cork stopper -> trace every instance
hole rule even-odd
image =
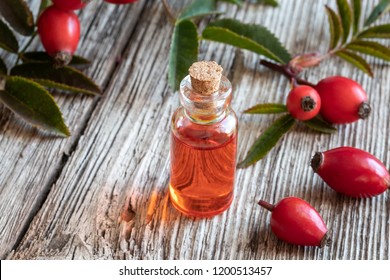
[[[193,63],[189,69],[189,73],[191,80],[192,88],[203,95],[210,95],[219,89],[222,75],[223,68],[214,61],[201,61]]]

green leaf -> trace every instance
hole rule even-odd
[[[18,65],[11,69],[11,75],[16,76],[20,76],[32,79],[41,84],[50,87],[67,90],[69,91],[95,95],[96,94],[100,94],[101,92],[100,88],[89,78],[79,71],[73,68],[68,66],[60,67],[55,67],[52,63],[40,62],[31,62]]]
[[[341,19],[341,23],[343,28],[343,42],[346,42],[350,32],[352,20],[352,13],[351,8],[347,0],[337,0],[337,4],[339,13]]]
[[[380,16],[390,10],[390,0],[381,0],[381,2],[376,6],[375,6],[373,10],[369,16],[366,20],[364,24],[364,26],[368,26],[378,19]]]
[[[70,133],[63,120],[61,112],[53,98],[42,86],[30,80],[19,77],[8,77],[5,86],[5,90],[0,91],[0,100],[16,114],[31,124],[37,126],[65,137],[70,136]]]
[[[23,35],[27,36],[31,35],[34,31],[34,19],[31,11],[25,1],[21,0],[0,0],[0,13],[4,18],[11,26],[14,30]]]
[[[335,55],[350,63],[361,70],[367,74],[371,77],[373,77],[373,73],[371,68],[369,64],[367,63],[365,59],[355,53],[344,49],[345,50],[342,50],[335,52]]]
[[[0,58],[0,76],[3,75],[7,75],[7,69],[6,65],[1,57]]]
[[[23,53],[22,60],[24,62],[50,62],[54,64],[55,60],[45,52],[41,52],[37,51],[35,52],[29,52]],[[71,66],[85,65],[89,65],[91,62],[85,58],[84,58],[80,56],[74,55],[73,54],[72,59],[68,65]]]
[[[218,0],[221,2],[225,2],[235,4],[239,6],[242,6],[243,2],[242,0]]]
[[[216,10],[216,1],[214,0],[195,0],[183,10],[180,14],[178,18],[179,21],[184,20],[190,19],[196,17],[208,15],[222,13]]]
[[[198,39],[197,28],[195,24],[191,21],[187,20],[179,21],[175,26],[171,43],[169,57],[169,61],[168,82],[170,87],[174,90],[179,89],[180,83],[183,78],[188,74],[188,70],[191,65],[197,60],[198,50]]]
[[[38,15],[40,15],[42,12],[44,10],[49,6],[52,4],[50,0],[41,0],[41,3],[39,9]]]
[[[277,7],[278,6],[278,2],[275,0],[256,0],[257,3],[260,4],[266,5],[274,7]]]
[[[81,93],[91,95],[97,95],[97,93],[94,93],[90,91],[81,89],[64,84],[56,82],[50,80],[40,79],[34,79],[34,81],[45,87],[53,89],[61,90],[74,93]]]
[[[291,129],[295,122],[294,118],[290,114],[286,114],[276,120],[256,141],[250,149],[246,156],[244,160],[238,164],[237,168],[244,168],[249,166],[253,164],[264,157],[276,144],[279,140],[287,131]]]
[[[371,41],[367,41],[359,40],[358,41],[354,41],[350,43],[346,46],[347,49],[359,52],[365,54],[380,58],[387,61],[390,61],[390,49],[387,47],[379,43]]]
[[[211,23],[205,28],[202,35],[204,39],[210,40],[232,45],[239,48],[246,49],[265,56],[275,61],[282,63],[288,63],[291,59],[290,55],[280,42],[269,30],[262,26],[254,24],[245,24],[233,19],[222,19]]]
[[[312,119],[307,121],[302,122],[306,125],[306,126],[312,129],[323,133],[330,134],[338,131],[337,130],[337,129],[329,123],[319,116],[317,116]]]
[[[354,35],[358,32],[359,28],[359,24],[361,15],[361,0],[352,0],[353,19],[353,35]]]
[[[76,55],[72,55],[72,58],[68,65],[73,66],[82,66],[82,65],[86,66],[91,64],[91,61],[83,57]]]
[[[13,33],[5,23],[0,19],[0,47],[10,52],[17,53],[19,48],[19,45],[17,40],[14,34]]]
[[[264,104],[258,104],[244,111],[244,113],[251,114],[265,114],[282,113],[287,112],[287,108],[286,105],[282,104],[271,103],[268,103]]]
[[[390,24],[383,24],[385,25],[380,25],[374,26],[363,31],[358,34],[358,38],[384,38],[386,39],[390,38]]]
[[[327,13],[329,25],[330,35],[330,41],[329,48],[330,50],[334,49],[337,45],[340,39],[342,32],[342,27],[340,18],[334,10],[327,6],[325,6],[326,11]]]

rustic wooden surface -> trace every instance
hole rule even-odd
[[[93,60],[93,64],[85,71],[105,90],[102,98],[93,98],[80,95],[70,96],[54,93],[73,135],[66,139],[51,137],[26,125],[0,105],[0,258],[19,259],[390,259],[390,202],[388,193],[369,199],[352,199],[337,194],[325,185],[311,170],[308,163],[314,152],[345,145],[355,146],[371,152],[389,166],[390,156],[388,136],[390,132],[390,67],[371,59],[377,78],[372,79],[336,58],[327,61],[318,68],[306,72],[304,76],[313,83],[329,75],[343,75],[358,80],[367,91],[374,110],[369,119],[350,125],[340,126],[338,133],[330,136],[314,133],[300,126],[291,131],[268,156],[254,166],[237,172],[235,199],[229,211],[211,219],[189,219],[174,210],[167,196],[169,177],[169,143],[170,117],[179,103],[178,98],[167,86],[167,56],[172,28],[160,2],[142,0],[130,6],[114,6],[96,0],[80,13],[82,36],[78,53]],[[258,55],[221,44],[202,41],[199,58],[219,61],[235,88],[235,98],[232,105],[239,117],[239,159],[241,159],[256,138],[276,116],[249,116],[241,113],[244,109],[261,102],[284,102],[289,84],[285,78],[260,66]],[[336,1],[295,1],[281,0],[278,8],[247,4],[241,8],[221,3],[219,8],[226,11],[226,15],[251,23],[263,24],[276,34],[292,53],[315,51],[326,51],[329,37],[323,4],[327,3],[334,7]],[[256,205],[258,198],[274,202],[286,196],[298,196],[308,201],[320,212],[331,231],[332,245],[323,249],[292,246],[277,240],[270,230],[269,224],[270,214]],[[171,4],[176,12],[188,1],[170,0]],[[365,16],[376,1],[363,1]],[[7,64],[15,59],[7,56]],[[205,20],[199,23],[201,28],[206,24]],[[40,47],[37,39],[34,46]],[[388,14],[383,20],[389,21]]]

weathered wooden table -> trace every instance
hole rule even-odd
[[[324,184],[311,170],[309,162],[314,152],[345,145],[358,147],[374,154],[388,166],[390,165],[390,149],[387,137],[390,133],[390,66],[370,60],[374,65],[375,79],[370,78],[344,62],[335,58],[328,60],[318,68],[305,72],[304,77],[313,82],[330,75],[343,75],[359,81],[368,93],[374,110],[367,120],[339,127],[339,132],[333,135],[317,134],[300,125],[285,136],[281,142],[262,160],[252,167],[238,170],[234,203],[228,211],[211,219],[192,219],[179,214],[172,206],[167,196],[169,177],[169,143],[170,117],[179,103],[178,96],[167,87],[168,53],[172,28],[160,2],[141,0],[131,6],[114,6],[95,1],[80,13],[82,36],[78,53],[93,60],[92,66],[86,71],[104,90],[104,96],[94,98],[81,95],[55,95],[73,135],[66,139],[50,137],[26,125],[0,105],[0,257],[14,259],[390,259],[390,202],[388,193],[369,199],[353,199],[337,194]],[[214,60],[220,63],[234,86],[235,98],[232,105],[238,114],[240,124],[239,139],[239,160],[243,157],[256,138],[277,116],[243,115],[242,110],[261,102],[284,102],[288,87],[287,79],[259,65],[259,55],[221,44],[202,41],[199,59]],[[335,6],[335,1],[294,1],[282,0],[278,8],[247,4],[240,8],[227,4],[220,4],[220,10],[226,10],[226,15],[246,22],[263,24],[276,34],[292,53],[326,51],[329,38],[324,3]],[[269,228],[270,213],[256,205],[258,198],[274,202],[286,196],[298,196],[310,202],[321,214],[331,231],[332,244],[322,249],[292,246],[277,240]],[[171,0],[174,10],[179,10],[187,1]],[[372,8],[376,1],[364,1],[365,7]],[[199,23],[201,27],[206,24],[206,19]],[[35,47],[41,46],[36,39]],[[367,17],[368,9],[363,9]]]

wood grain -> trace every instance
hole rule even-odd
[[[343,75],[358,80],[367,91],[374,111],[367,120],[339,127],[339,132],[330,136],[315,133],[300,125],[292,131],[262,160],[252,167],[237,171],[235,199],[228,211],[211,219],[191,219],[183,216],[173,209],[167,196],[169,177],[169,143],[170,117],[179,104],[178,97],[167,86],[167,71],[169,40],[172,29],[160,1],[140,1],[130,7],[107,5],[95,1],[79,15],[84,30],[79,53],[95,61],[86,72],[105,90],[102,98],[54,94],[74,135],[68,139],[52,138],[24,125],[4,108],[0,106],[0,202],[0,257],[12,259],[390,259],[390,206],[388,193],[369,199],[356,200],[338,195],[323,183],[311,170],[308,162],[315,151],[346,145],[362,148],[374,154],[389,167],[390,153],[388,137],[390,132],[389,111],[390,80],[389,67],[371,58],[377,78],[371,79],[337,58],[326,61],[319,67],[304,73],[304,78],[314,82],[331,75]],[[243,157],[256,138],[277,116],[243,115],[242,111],[260,102],[284,102],[289,82],[283,77],[260,66],[258,55],[221,44],[201,41],[199,59],[216,60],[223,66],[235,89],[233,107],[239,116],[239,160]],[[219,8],[226,11],[226,17],[233,17],[249,23],[259,23],[269,28],[293,54],[318,50],[325,53],[329,38],[323,4],[327,3],[334,7],[334,1],[283,1],[277,9],[247,3],[241,8],[222,3]],[[292,246],[277,240],[269,228],[270,214],[255,204],[260,199],[276,202],[286,196],[298,196],[308,201],[320,212],[331,231],[332,245],[323,249]],[[178,0],[170,2],[176,11],[186,3]],[[373,7],[372,1],[363,1],[365,7]],[[198,24],[202,29],[208,21],[203,20]]]

